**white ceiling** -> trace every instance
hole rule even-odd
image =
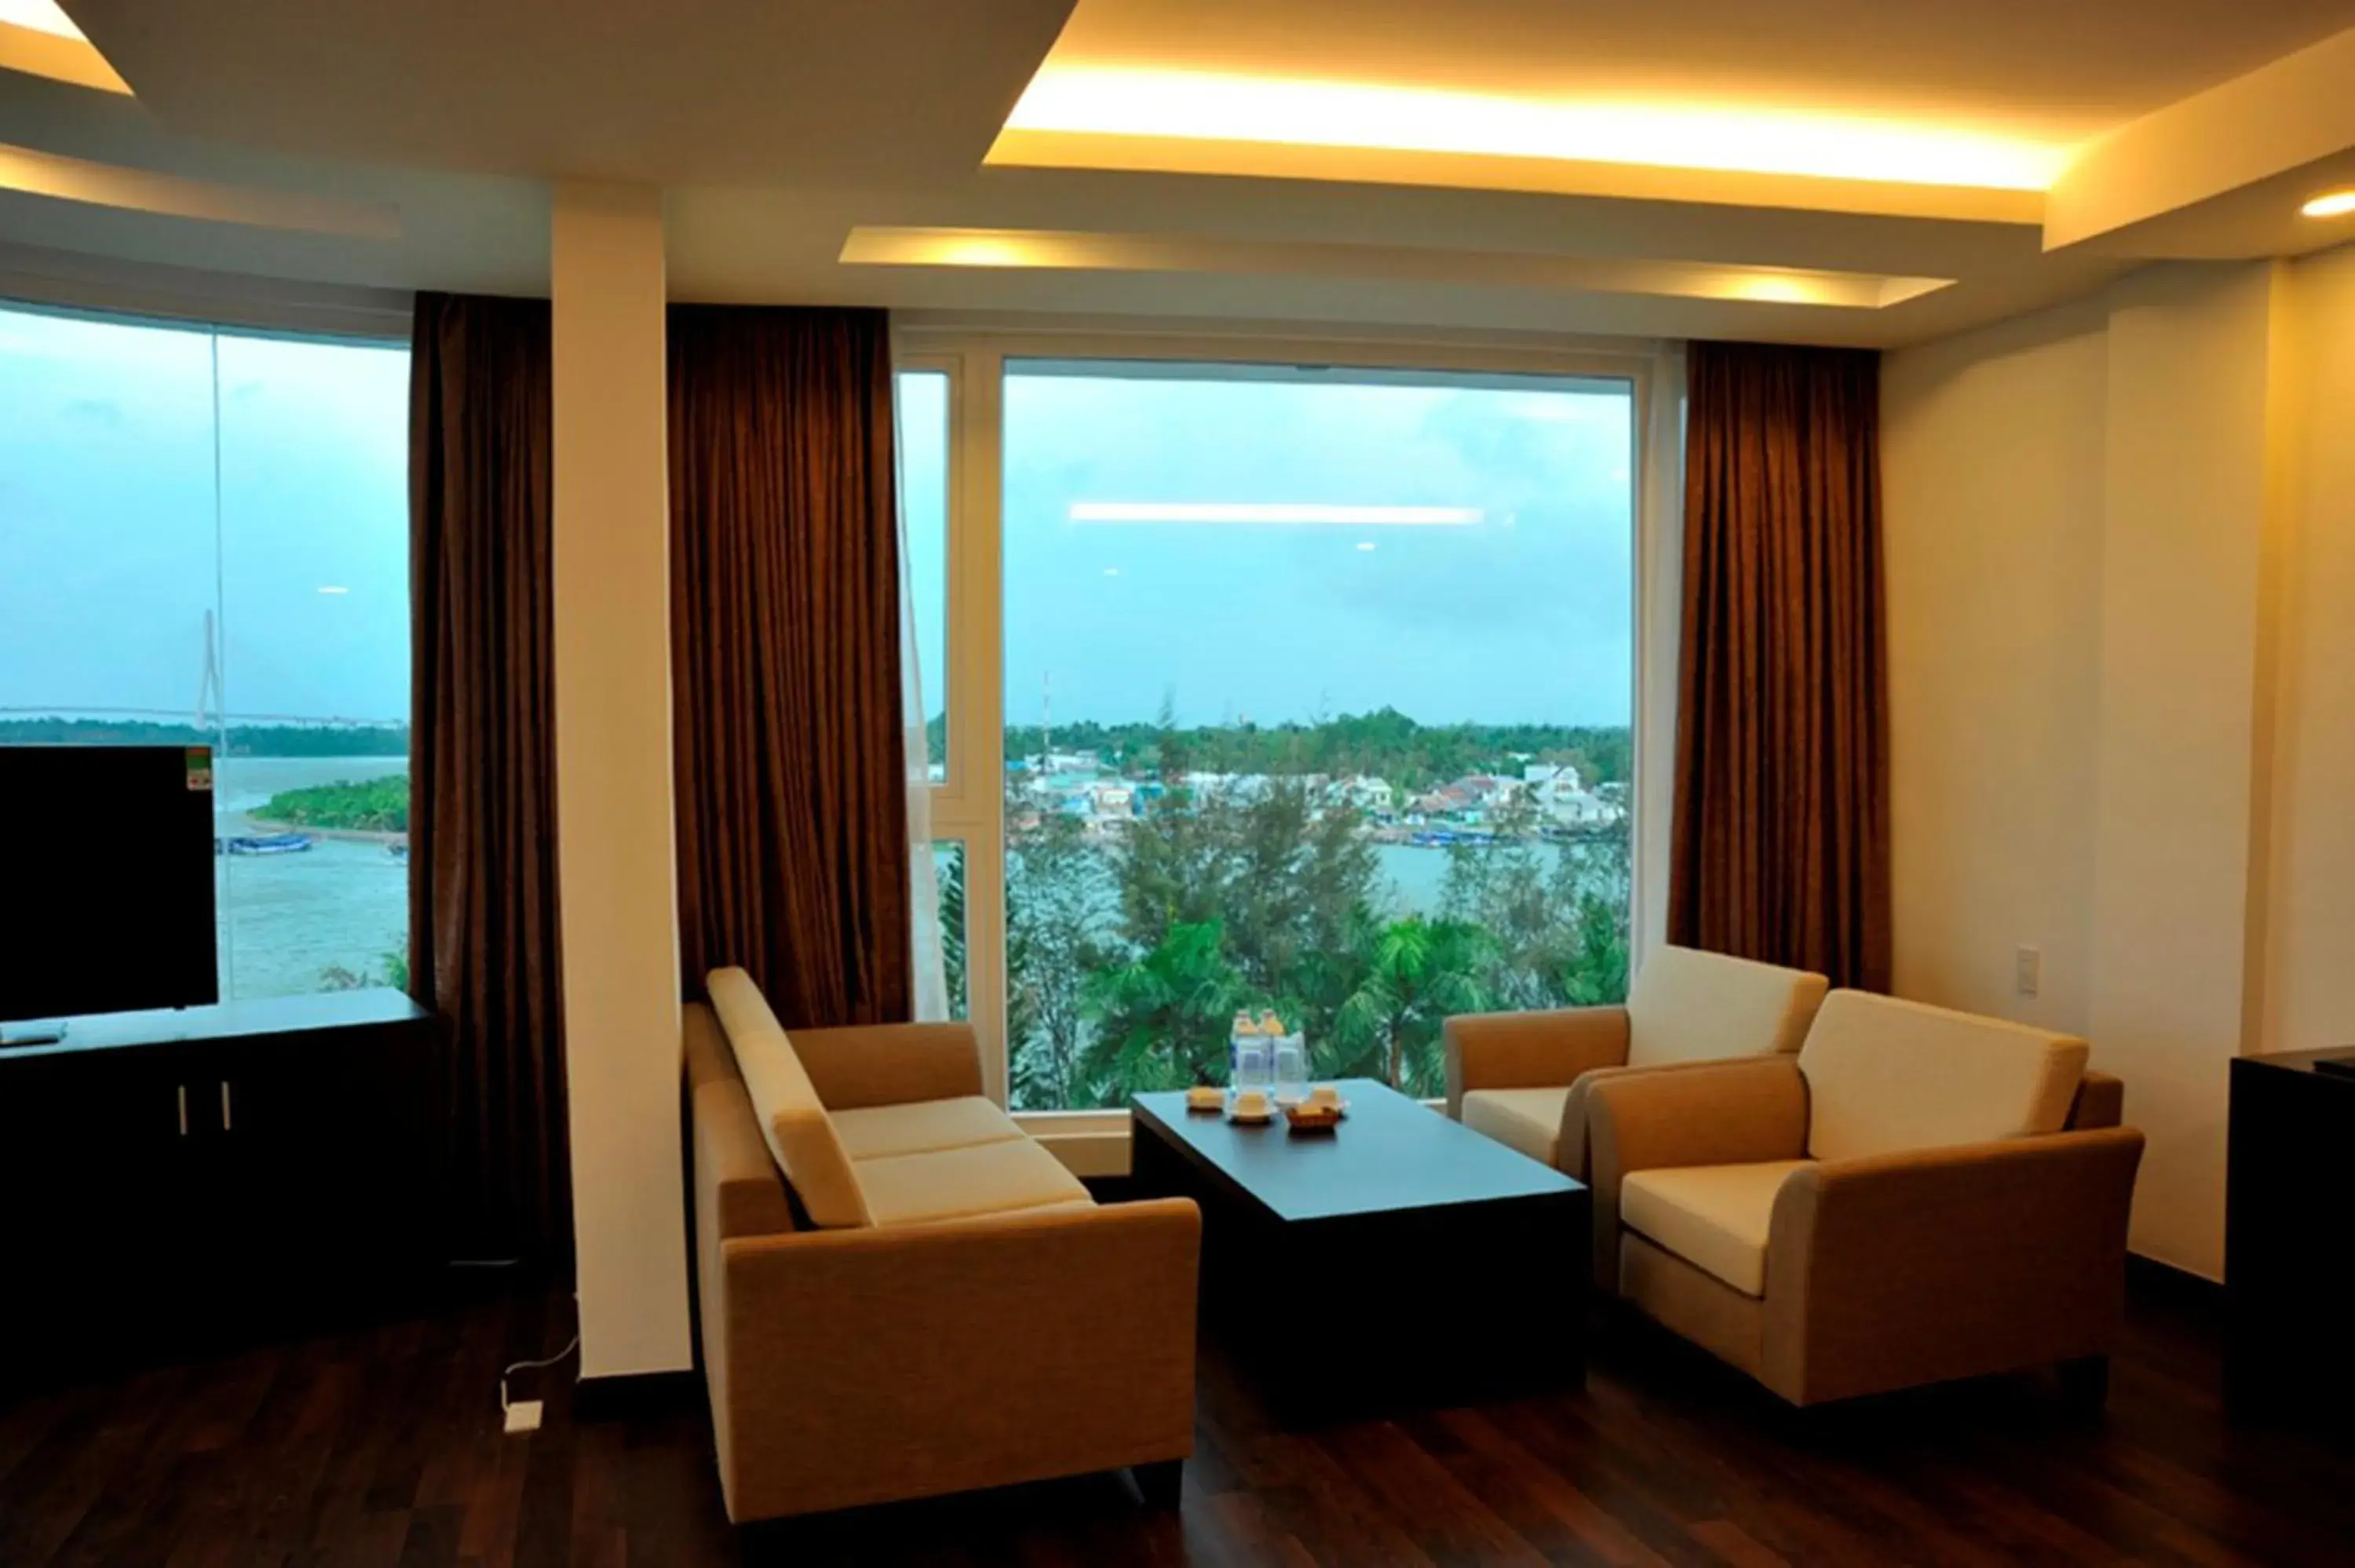
[[[129,100],[0,69],[0,155],[12,147],[176,176],[197,186],[176,215],[13,188],[0,156],[0,243],[53,253],[52,270],[77,254],[335,285],[533,292],[546,288],[549,181],[570,177],[639,180],[668,188],[672,289],[682,299],[875,303],[899,308],[1540,334],[1711,335],[1882,344],[1916,341],[2080,293],[2152,254],[2254,254],[2331,240],[2275,210],[2324,164],[2218,165],[2211,201],[2185,202],[2051,253],[2036,221],[1964,221],[1840,183],[1700,175],[1647,186],[1591,164],[1548,171],[1537,189],[1436,165],[1360,175],[1342,163],[1277,177],[1251,144],[1141,167],[985,167],[983,158],[1041,62],[1218,71],[1549,99],[1636,98],[1906,120],[2074,145],[2355,24],[2355,0],[1984,0],[1969,5],[1870,0],[1686,0],[1673,6],[1563,0],[385,0],[326,6],[298,0],[65,0],[137,96]],[[1092,269],[841,265],[845,238],[862,226],[1099,235],[1122,264]],[[1675,297],[1639,281],[1703,265],[1955,278],[1953,286],[1881,309]],[[397,236],[271,227],[251,215],[288,193],[397,214]]]

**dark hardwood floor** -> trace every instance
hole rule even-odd
[[[540,1377],[548,1424],[533,1437],[503,1437],[495,1383],[502,1364],[560,1349],[572,1331],[569,1299],[538,1291],[458,1305],[424,1318],[24,1396],[0,1405],[0,1564],[235,1565],[897,1563],[1087,1568],[1116,1564],[1645,1564],[2147,1563],[2290,1564],[2355,1563],[2355,1449],[2227,1418],[2221,1406],[2219,1338],[2199,1305],[2140,1288],[2105,1415],[2073,1410],[2045,1378],[2006,1379],[1800,1414],[1640,1324],[1605,1322],[1586,1393],[1302,1431],[1277,1430],[1214,1351],[1203,1362],[1198,1447],[1177,1513],[1145,1510],[1118,1477],[1092,1478],[739,1531],[723,1521],[703,1414],[690,1402],[600,1419],[575,1419],[569,1372]],[[1405,1324],[1399,1354],[1440,1354]]]

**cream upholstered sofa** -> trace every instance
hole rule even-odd
[[[923,1024],[784,1032],[742,969],[712,973],[709,1004],[687,1009],[686,1037],[700,1339],[728,1514],[742,1521],[1127,1467],[1151,1499],[1173,1501],[1192,1441],[1199,1210],[1185,1199],[1098,1206],[1076,1179],[986,1097],[975,1040],[964,1024]]]
[[[1593,1085],[1613,1073],[1764,1054],[1796,1052],[1828,984],[1823,975],[1669,945],[1657,949],[1643,963],[1625,1005],[1450,1017],[1443,1026],[1447,1112],[1464,1124],[1581,1180],[1586,1179],[1585,1104]]]
[[[1608,1234],[1621,1297],[1798,1405],[2044,1364],[2064,1364],[2098,1391],[2122,1313],[2126,1221],[2143,1138],[2118,1124],[2123,1095],[2116,1079],[2086,1073],[2084,1041],[1998,1021],[1844,990],[1827,997],[1798,1054],[1720,1063],[1671,1073],[1622,1075],[1595,1085],[1588,1107],[1595,1230]]]

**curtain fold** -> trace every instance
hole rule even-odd
[[[411,994],[446,1021],[439,1107],[452,1241],[458,1256],[562,1258],[571,1244],[556,856],[553,713],[550,318],[547,302],[421,294],[416,299],[412,344],[410,456],[412,665],[410,858]]]
[[[687,992],[698,995],[709,968],[741,963],[788,1027],[900,1022],[912,1016],[911,865],[901,660],[902,616],[893,463],[892,374],[887,318],[881,312],[677,305],[668,316],[675,749],[681,953]]]
[[[1870,352],[1700,343],[1689,346],[1683,606],[1668,917],[1669,941],[1825,972],[1836,985],[1887,991],[1891,973],[1889,766],[1880,502],[1878,355]]]

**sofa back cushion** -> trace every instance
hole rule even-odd
[[[1797,1060],[1810,1094],[1808,1155],[1818,1160],[1836,1160],[2061,1131],[2083,1073],[2088,1049],[2083,1040],[2003,1021],[1851,991],[1832,991],[1818,1012]]]
[[[852,1163],[797,1054],[754,982],[741,967],[713,970],[707,978],[707,993],[726,1033],[769,1149],[813,1223],[821,1227],[868,1226],[872,1220]]]
[[[1640,1066],[1797,1051],[1828,985],[1824,976],[1681,947],[1664,946],[1655,949],[1643,964],[1627,1002],[1630,1026],[1628,1065]]]

